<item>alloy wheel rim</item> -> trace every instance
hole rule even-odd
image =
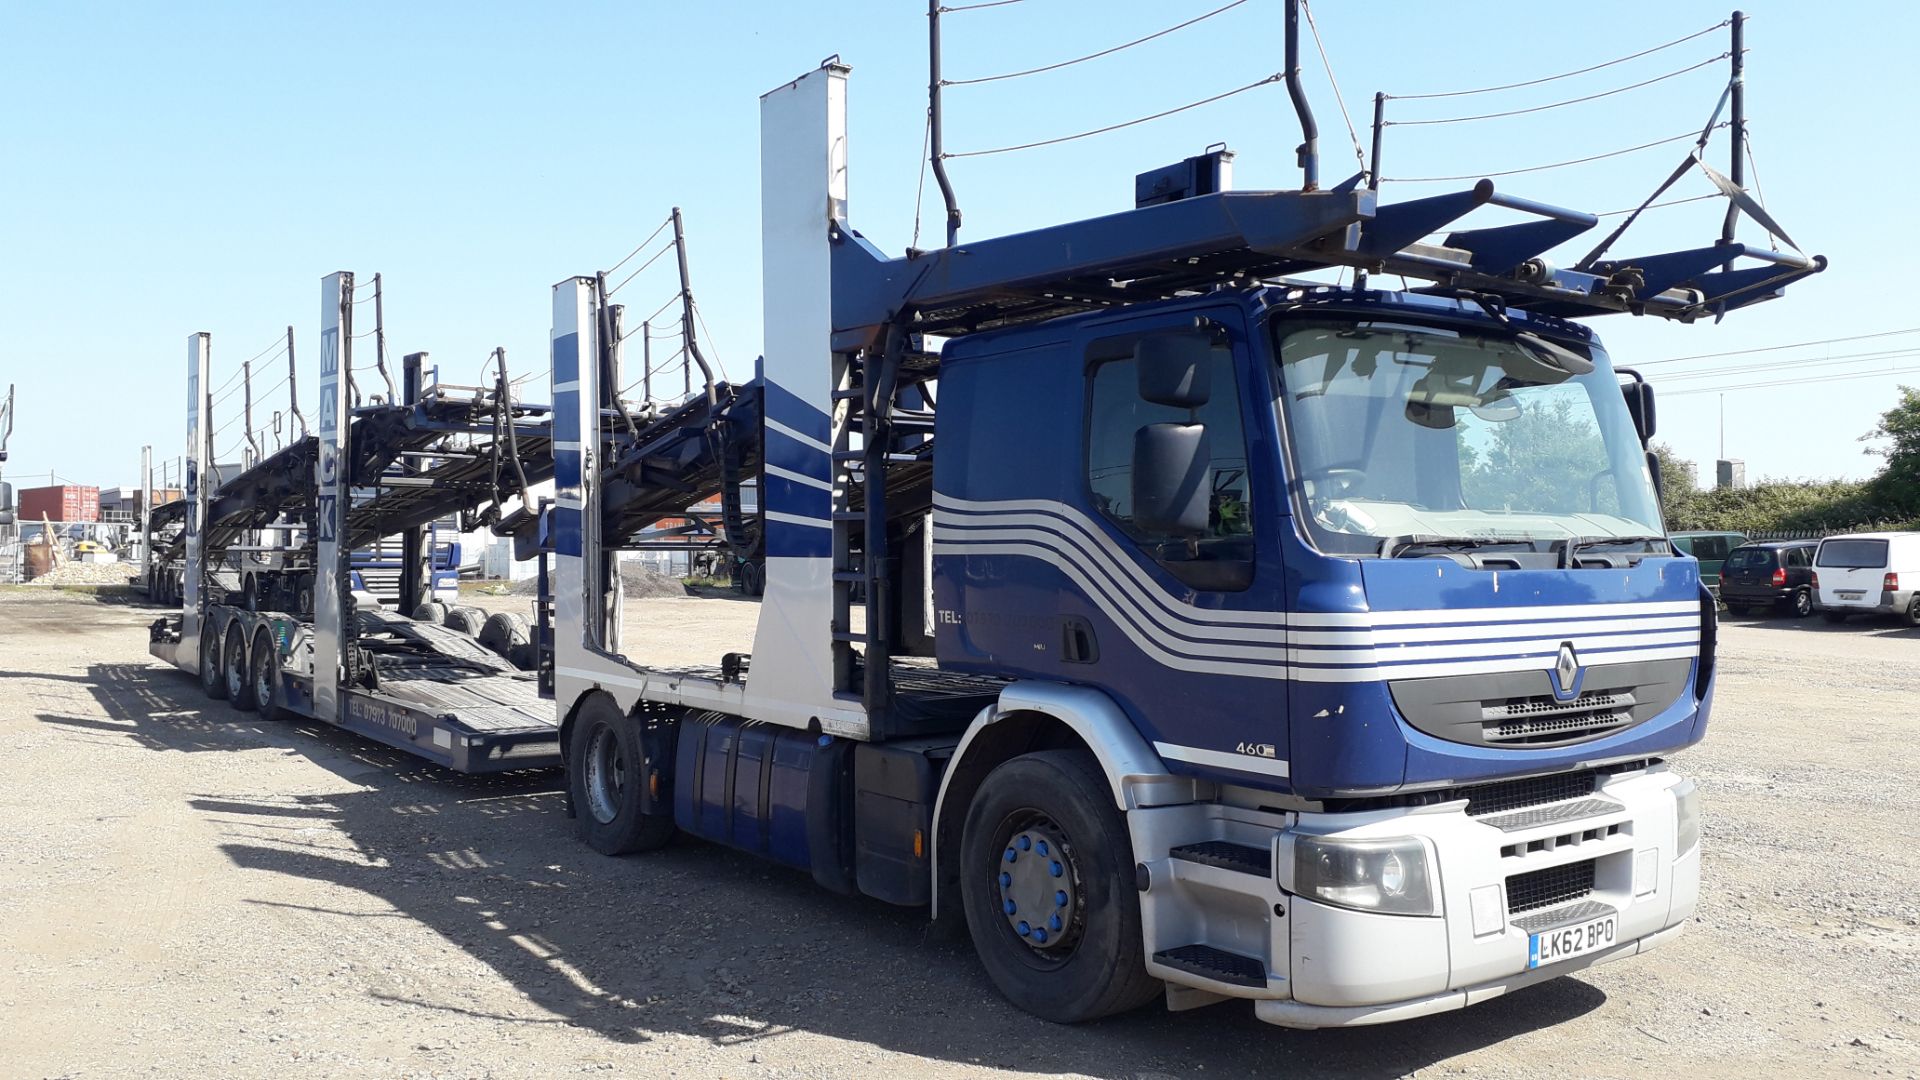
[[[625,786],[625,762],[619,751],[618,740],[612,728],[602,725],[594,732],[586,757],[586,791],[590,812],[600,824],[610,824],[618,815],[620,798]]]
[[[1007,929],[1038,959],[1053,963],[1065,962],[1085,934],[1085,891],[1072,846],[1058,825],[1036,811],[1026,811],[1010,816],[999,832],[1004,838],[992,868],[995,897]]]

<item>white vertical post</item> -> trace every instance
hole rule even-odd
[[[834,696],[833,512],[839,499],[833,491],[832,447],[842,444],[833,396],[837,361],[832,349],[833,286],[830,230],[847,218],[846,67],[832,62],[762,97],[761,152],[765,408],[765,480],[759,495],[766,529],[766,580],[747,683],[749,696],[766,695],[806,708],[842,713],[858,704]]]
[[[598,455],[598,363],[597,318],[593,306],[594,280],[576,276],[554,285],[552,295],[551,363],[555,468],[555,496],[551,525],[555,559],[554,567],[556,699],[564,712],[585,688],[570,671],[581,671],[589,647],[599,644],[600,604],[590,583],[598,581],[598,490],[594,482]]]
[[[317,411],[316,498],[315,514],[316,550],[314,601],[314,677],[313,696],[316,718],[337,723],[343,617],[342,599],[348,583],[347,550],[344,544],[343,527],[349,484],[347,374],[351,369],[353,273],[342,271],[324,277],[322,287],[319,398]]]
[[[152,600],[152,556],[151,515],[153,495],[152,474],[152,446],[142,446],[141,457],[141,506],[139,520],[141,543],[141,579],[149,588],[149,600]]]
[[[200,332],[188,336],[188,410],[187,443],[184,467],[185,497],[188,501],[184,540],[181,637],[175,658],[176,666],[193,672],[199,669],[203,594],[202,535],[208,503],[208,485],[212,480],[210,361],[210,333]]]

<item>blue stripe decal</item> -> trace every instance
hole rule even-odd
[[[817,519],[824,525],[830,520],[831,496],[829,492],[770,474],[763,477],[762,486],[764,505],[770,511]]]
[[[768,427],[766,433],[765,457],[769,464],[803,475],[811,476],[823,481],[830,480],[830,459],[828,454],[819,448],[798,441],[783,433]]]
[[[794,430],[824,443],[830,443],[831,426],[827,413],[817,406],[797,396],[776,382],[768,381],[765,385],[765,409],[768,417]]]
[[[568,387],[555,394],[553,419],[556,499],[579,503],[583,494],[582,452],[578,449],[581,439],[580,396],[577,381],[579,365],[579,335],[576,331],[553,339],[551,347],[552,377],[556,385]],[[581,511],[575,507],[555,504],[551,516],[552,538],[557,555],[580,557],[583,553]],[[574,448],[561,448],[570,442]]]
[[[769,519],[766,532],[766,554],[773,558],[829,558],[832,550],[832,533],[830,528],[804,526]]]

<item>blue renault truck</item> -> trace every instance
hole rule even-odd
[[[1267,1022],[1304,1028],[1380,1023],[1456,1009],[1668,942],[1694,912],[1700,881],[1700,797],[1668,758],[1703,738],[1714,698],[1716,613],[1695,562],[1667,542],[1648,444],[1655,427],[1654,391],[1577,319],[1616,313],[1686,322],[1723,316],[1824,268],[1824,259],[1722,240],[1696,249],[1562,263],[1547,253],[1596,227],[1598,216],[1511,196],[1486,179],[1431,198],[1384,202],[1365,176],[1323,189],[1290,34],[1288,69],[1306,136],[1299,189],[1236,192],[1218,151],[1140,176],[1135,208],[1004,237],[962,241],[948,183],[948,244],[889,258],[851,224],[846,67],[834,59],[761,99],[764,354],[751,381],[717,382],[640,428],[620,403],[619,314],[600,275],[566,278],[553,288],[554,504],[540,524],[553,601],[540,626],[578,835],[608,855],[656,849],[684,832],[793,866],[831,890],[917,906],[964,925],[994,985],[1023,1010],[1063,1023],[1110,1015],[1162,997],[1175,1010],[1242,998]],[[698,667],[647,659],[622,644],[616,559],[672,501],[754,486],[758,505],[737,529],[765,560],[754,638]],[[1300,278],[1332,268],[1352,274],[1340,285]]]

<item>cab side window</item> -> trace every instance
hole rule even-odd
[[[1223,344],[1208,348],[1194,370],[1203,391],[1188,389],[1181,405],[1145,399],[1140,362],[1125,342],[1097,343],[1092,352],[1087,410],[1088,482],[1095,508],[1167,571],[1196,590],[1237,591],[1251,584],[1254,555],[1251,484],[1231,348]],[[1170,527],[1161,516],[1137,504],[1145,495],[1135,476],[1149,436],[1171,436],[1181,439],[1191,454],[1194,492],[1183,528]]]

